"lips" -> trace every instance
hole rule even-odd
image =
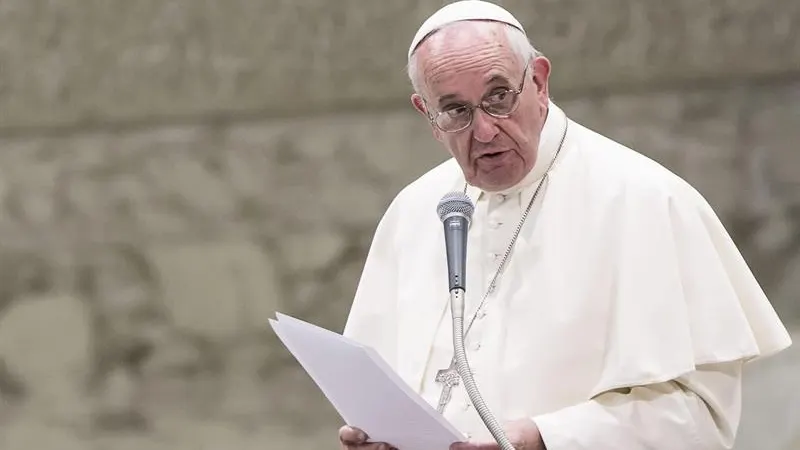
[[[478,157],[480,158],[492,158],[497,157],[505,153],[506,151],[504,150],[502,151],[491,152],[483,153],[483,154]]]

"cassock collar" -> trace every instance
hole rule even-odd
[[[554,102],[549,102],[547,117],[541,133],[538,151],[537,160],[531,171],[516,185],[504,190],[497,192],[491,192],[495,194],[512,195],[521,192],[540,180],[544,175],[556,154],[564,131],[565,123],[565,113]],[[485,192],[479,188],[468,184],[466,193],[473,201],[477,201]]]

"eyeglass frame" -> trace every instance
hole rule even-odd
[[[494,114],[488,111],[484,105],[484,98],[476,105],[469,103],[465,103],[459,106],[468,108],[469,112],[469,120],[464,126],[453,130],[445,130],[439,125],[436,119],[441,115],[446,113],[446,111],[439,111],[435,118],[431,113],[432,109],[428,107],[427,101],[423,98],[423,102],[426,108],[426,114],[431,124],[443,132],[448,133],[458,133],[468,128],[473,124],[475,115],[475,109],[480,109],[489,116],[499,119],[504,119],[508,118],[515,113],[519,106],[520,102],[520,96],[524,90],[528,70],[530,66],[526,65],[522,75],[522,79],[518,89],[511,89],[505,88],[506,92],[515,96],[513,108],[508,113],[504,114]]]

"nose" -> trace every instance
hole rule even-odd
[[[493,141],[493,139],[498,135],[499,130],[496,124],[496,119],[489,115],[479,108],[474,109],[473,126],[473,133],[474,139],[481,143],[487,144]]]

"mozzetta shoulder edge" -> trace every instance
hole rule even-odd
[[[380,219],[376,233],[384,238],[390,237],[393,247],[397,248],[397,243],[408,238],[407,233],[413,233],[423,219],[437,220],[436,215],[436,206],[443,195],[456,185],[460,173],[457,163],[451,158],[429,170],[399,191],[391,201]]]
[[[417,214],[430,215],[435,218],[435,207],[443,195],[456,185],[460,172],[457,164],[454,159],[450,158],[431,169],[404,187],[394,198],[390,207],[395,215],[399,214],[405,216],[416,218]]]
[[[418,203],[421,198],[427,199],[433,192],[437,192],[452,185],[456,182],[456,177],[460,175],[459,168],[454,158],[450,158],[434,167],[410,183],[399,192],[397,196],[399,201],[404,202]],[[434,201],[438,202],[440,198],[435,198]]]
[[[623,197],[628,205],[633,207],[644,206],[668,205],[704,214],[713,213],[711,206],[704,196],[687,181],[657,161],[633,149],[579,125],[577,132],[577,144],[580,148],[579,157],[586,160],[580,163],[584,165],[589,176],[594,180],[592,188],[605,190],[611,195]]]

